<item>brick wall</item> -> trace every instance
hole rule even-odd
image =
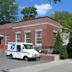
[[[41,25],[41,23],[48,23],[48,22],[53,24],[59,26],[59,24],[55,21],[51,19],[48,18],[48,17],[45,17],[45,18],[38,18],[39,19],[29,20],[29,21],[19,22],[20,23],[12,24],[12,23],[11,24],[6,24],[6,25],[0,26],[0,34],[3,34],[4,35],[4,38],[2,39],[2,44],[5,49],[7,47],[5,46],[5,37],[6,35],[10,35],[10,40],[11,42],[15,42],[16,39],[15,38],[17,37],[15,35],[16,35],[16,32],[21,32],[21,40],[23,42],[25,41],[25,31],[27,31],[30,30],[31,31],[31,41],[33,43],[33,45],[35,45],[35,30],[37,30],[37,29],[42,29],[42,33],[44,34],[42,35],[42,48],[50,48],[50,47],[53,47],[53,30],[55,30],[58,31],[60,29],[49,24],[49,25],[48,24],[47,25],[46,24],[45,25],[43,24]],[[27,27],[26,25],[33,25],[33,26],[29,26]],[[21,26],[21,28],[15,28]],[[39,24],[39,25],[35,25],[35,24]],[[26,26],[26,27],[23,27],[23,26]],[[35,25],[35,26],[34,26]]]

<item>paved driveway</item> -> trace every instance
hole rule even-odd
[[[5,55],[5,53],[0,53],[0,71],[3,70],[7,70],[8,68],[8,70],[17,68],[22,67],[24,67],[34,65],[44,63],[49,62],[44,60],[34,61],[36,60],[28,61],[28,62],[23,60],[13,59],[8,59]]]

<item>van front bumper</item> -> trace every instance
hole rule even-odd
[[[40,60],[40,56],[38,57],[32,57],[28,59],[33,59]]]
[[[31,59],[35,59],[40,58],[40,55],[38,54],[35,54],[31,55],[27,58]]]

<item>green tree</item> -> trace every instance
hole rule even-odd
[[[61,47],[62,49],[62,42],[63,44],[61,37],[60,38],[60,33],[58,31],[56,38],[54,47],[55,49],[55,53],[59,53],[60,49]]]
[[[65,29],[66,27],[69,32],[72,32],[72,14],[64,11],[62,12],[55,12],[53,16],[51,17],[53,18],[57,21],[63,26],[64,26]]]
[[[72,13],[69,13],[64,11],[63,12],[55,12],[55,14],[53,15],[53,18],[57,21],[63,26],[63,30],[70,32],[70,39],[72,39]],[[70,41],[71,41],[71,40]]]
[[[18,4],[16,4],[15,0],[0,0],[0,24],[2,25],[3,24],[10,23],[16,20],[17,11],[18,7]]]
[[[23,20],[27,20],[34,19],[36,17],[37,13],[36,8],[32,7],[28,7],[27,9],[27,7],[23,9],[21,13],[23,14]]]
[[[60,34],[58,31],[57,35],[54,47],[54,53],[56,54],[60,54],[60,58],[65,59],[68,57],[67,52],[67,50],[65,46],[63,46],[63,42]]]
[[[68,53],[70,56],[71,58],[72,56],[71,52],[72,54],[72,13],[69,13],[64,11],[62,12],[55,12],[55,15],[54,13],[53,18],[57,21],[63,26],[63,30],[69,32],[70,34],[69,38],[69,42],[67,46],[68,48],[67,47]],[[70,52],[70,53],[69,54],[69,52]]]

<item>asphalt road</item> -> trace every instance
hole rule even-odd
[[[72,72],[72,60],[60,60],[62,61],[51,62],[39,64],[31,66],[23,67],[18,69],[17,67],[17,69],[13,69],[8,72],[21,72],[19,71],[24,72]]]
[[[2,70],[8,70],[17,68],[29,66],[39,64],[49,62],[45,60],[38,60],[40,61],[32,60],[27,62],[27,61],[15,59],[10,59],[5,56],[5,53],[0,53],[0,71],[2,72]]]
[[[64,60],[59,61],[55,62],[49,62],[44,60],[34,61],[36,60],[32,61],[29,61],[29,62],[22,60],[12,59],[8,59],[5,55],[4,53],[0,53],[0,72],[6,72],[1,70],[8,70],[8,72],[72,72],[72,59]]]
[[[65,63],[54,66],[50,68],[39,71],[37,72],[72,72],[72,60],[70,60],[66,62]]]

